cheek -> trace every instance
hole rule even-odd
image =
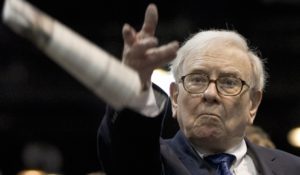
[[[245,117],[245,107],[242,103],[238,102],[234,103],[230,103],[227,105],[225,106],[228,106],[224,108],[227,109],[227,114],[228,116],[232,116],[232,118],[243,118],[244,115]]]
[[[196,117],[197,113],[197,109],[199,105],[200,102],[199,101],[200,98],[194,98],[185,93],[181,93],[178,97],[178,105],[177,114],[178,114],[177,118],[178,122],[182,129],[183,128],[187,129],[189,128],[193,125],[195,117]]]
[[[250,118],[249,108],[249,104],[247,104],[245,100],[237,100],[236,102],[228,103],[227,104],[225,108],[226,110],[227,115],[229,118],[227,121],[228,128],[232,128],[234,130],[244,130],[244,129],[248,123]]]
[[[179,109],[178,107],[180,113],[184,115],[186,115],[194,113],[195,109],[197,109],[197,107],[199,104],[199,98],[197,99],[198,98],[193,98],[188,94],[184,93],[180,93],[182,94],[179,94],[178,98],[179,106],[178,104]]]

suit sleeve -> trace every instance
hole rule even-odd
[[[162,169],[160,149],[160,142],[161,128],[164,116],[171,110],[167,109],[170,107],[168,98],[165,95],[166,102],[164,105],[164,109],[157,117],[153,118],[146,117],[129,109],[125,109],[121,111],[116,111],[109,107],[107,107],[106,113],[101,123],[98,134],[98,151],[100,160],[104,170],[109,175],[129,174],[134,175],[134,174],[153,175],[158,175],[162,174]]]

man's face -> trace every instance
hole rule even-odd
[[[243,86],[243,90],[239,95],[233,96],[225,96],[218,93],[215,82],[211,82],[206,90],[200,94],[189,94],[184,88],[182,83],[171,85],[171,93],[173,108],[176,117],[180,127],[186,137],[195,145],[201,149],[214,152],[223,151],[241,142],[244,137],[245,129],[248,124],[252,124],[261,99],[261,93],[254,95],[257,98],[252,98],[250,91],[247,86]],[[215,80],[220,77],[227,76],[233,76],[242,79],[249,85],[252,77],[252,71],[250,62],[248,56],[243,52],[235,47],[225,47],[221,46],[209,50],[201,54],[195,52],[186,57],[182,69],[182,75],[186,75],[192,73],[197,73],[206,74],[211,80]]]

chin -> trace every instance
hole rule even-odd
[[[211,128],[201,127],[199,128],[194,128],[193,130],[193,134],[191,135],[197,139],[204,139],[208,141],[210,140],[215,141],[213,140],[218,140],[223,137],[225,137],[224,133],[226,132],[221,128]]]
[[[215,153],[222,152],[226,150],[226,146],[222,143],[224,142],[220,142],[220,139],[209,137],[195,138],[195,137],[190,140],[193,144],[195,146],[203,151],[212,152],[210,153]]]

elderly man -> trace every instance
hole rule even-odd
[[[261,101],[266,77],[263,62],[249,48],[244,38],[234,31],[214,30],[202,31],[194,35],[177,51],[178,42],[172,42],[166,45],[158,47],[154,34],[157,22],[157,11],[155,5],[150,5],[146,11],[144,24],[141,31],[137,32],[127,24],[123,27],[124,48],[123,63],[135,69],[139,73],[143,87],[139,98],[128,104],[128,108],[118,111],[108,108],[99,131],[99,155],[107,174],[112,174],[195,175],[204,175],[208,174],[229,175],[234,174],[243,175],[300,174],[300,158],[282,151],[255,146],[245,139],[245,131],[247,126],[252,124],[254,120]],[[166,95],[153,84],[152,88],[150,78],[154,68],[165,64],[175,57],[177,52],[177,56],[173,62],[172,69],[176,81],[170,85],[170,102]],[[168,140],[160,139],[164,117],[174,117],[178,122],[180,129],[174,137]]]

